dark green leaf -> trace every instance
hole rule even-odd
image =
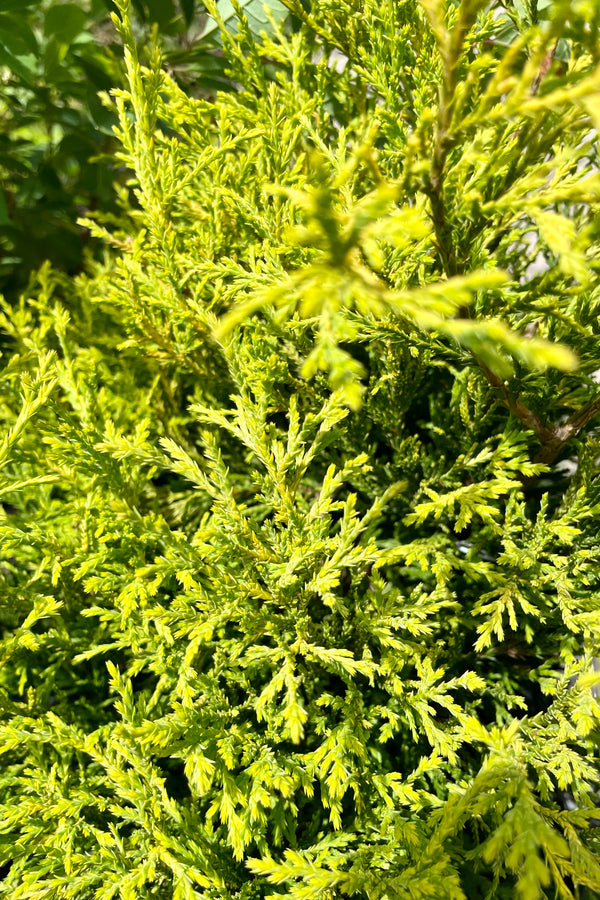
[[[1,13],[14,11],[21,12],[24,8],[32,6],[39,2],[39,0],[0,0],[0,11]]]
[[[181,23],[181,18],[174,5],[173,0],[144,0],[144,6],[147,20],[158,24],[162,33],[171,33],[174,31],[181,30],[177,27],[178,19]]]
[[[194,0],[181,0],[181,6],[186,22],[189,27],[193,18],[194,12],[195,4]]]
[[[4,192],[0,187],[0,226],[4,226],[10,223],[10,219],[8,209]]]
[[[72,3],[51,6],[45,16],[45,31],[47,35],[55,37],[59,43],[66,44],[70,44],[76,36],[80,34],[85,28],[87,17],[84,10]]]
[[[26,19],[22,15],[4,13],[0,15],[0,33],[2,42],[7,49],[16,56],[30,54],[28,53],[36,54],[38,51],[38,43],[31,27]]]

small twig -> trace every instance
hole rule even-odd
[[[558,39],[553,47],[548,52],[543,59],[538,74],[532,83],[531,90],[532,95],[535,96],[538,92],[542,82],[549,72],[555,57],[558,45]]]

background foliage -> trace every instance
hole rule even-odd
[[[288,3],[291,19],[259,36],[243,13],[234,31],[226,9],[207,2],[214,59],[222,59],[227,91],[197,93],[160,54],[122,3],[115,25],[124,46],[124,80],[113,93],[115,198],[81,222],[105,252],[74,277],[45,264],[1,320],[6,346],[0,383],[1,601],[0,774],[0,895],[12,898],[338,898],[591,898],[598,894],[598,716],[593,659],[598,652],[598,199],[599,52],[596,3],[580,2],[498,9],[474,2]]]
[[[47,259],[72,275],[81,269],[90,233],[76,224],[78,216],[89,210],[101,209],[105,215],[117,212],[113,183],[124,175],[114,161],[113,115],[105,100],[106,92],[123,81],[122,48],[109,16],[115,7],[111,0],[91,0],[75,3],[58,0],[4,0],[0,5],[0,66],[3,74],[0,86],[0,291],[13,298],[27,283],[30,275]],[[206,13],[205,6],[192,0],[137,0],[132,9],[138,46],[147,46],[156,28],[160,33],[165,63],[174,77],[192,93],[211,93],[229,85],[214,21]],[[244,7],[255,31],[270,27],[261,2],[246,0]],[[236,15],[227,0],[218,3],[231,28]],[[279,16],[287,10],[274,0]]]

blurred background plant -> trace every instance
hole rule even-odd
[[[57,0],[0,0],[0,293],[13,301],[46,259],[70,275],[79,271],[90,243],[89,232],[75,223],[80,216],[101,208],[104,218],[118,211],[114,184],[127,176],[114,165],[113,113],[103,101],[103,93],[123,82],[122,53],[109,15],[115,8],[111,0],[83,0],[76,3]],[[215,21],[208,16],[204,5],[196,0],[134,0],[136,38],[143,54],[158,33],[166,66],[179,85],[192,94],[211,94],[234,85],[227,75]],[[241,0],[251,31],[269,30],[271,25],[262,0]],[[216,8],[232,30],[237,27],[234,8],[228,0],[220,0]],[[277,0],[270,1],[273,14],[279,22],[288,12]]]

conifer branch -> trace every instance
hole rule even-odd
[[[538,414],[529,408],[518,398],[512,398],[505,382],[488,367],[484,363],[479,362],[490,384],[501,391],[503,403],[528,429],[532,431],[540,441],[542,445],[535,457],[534,462],[550,465],[554,462],[568,442],[580,432],[582,428],[600,413],[600,394],[596,396],[590,404],[570,417],[564,425],[546,425]]]
[[[440,97],[439,114],[435,133],[433,154],[430,169],[424,189],[430,200],[437,247],[446,277],[453,277],[461,272],[457,259],[453,230],[448,219],[444,186],[447,155],[452,143],[451,130],[455,109],[458,80],[458,66],[463,50],[464,42],[482,4],[480,0],[469,0],[461,4],[457,23],[451,31],[447,31],[441,16],[440,5],[427,1],[423,5],[431,27],[436,39],[442,62],[443,78],[440,87]]]
[[[440,104],[439,117],[436,127],[435,140],[430,170],[423,190],[430,200],[432,220],[435,232],[436,244],[446,277],[452,277],[458,273],[453,233],[448,219],[444,186],[446,162],[451,143],[450,130],[453,94],[456,86],[450,72],[445,72],[445,78],[440,90]]]

